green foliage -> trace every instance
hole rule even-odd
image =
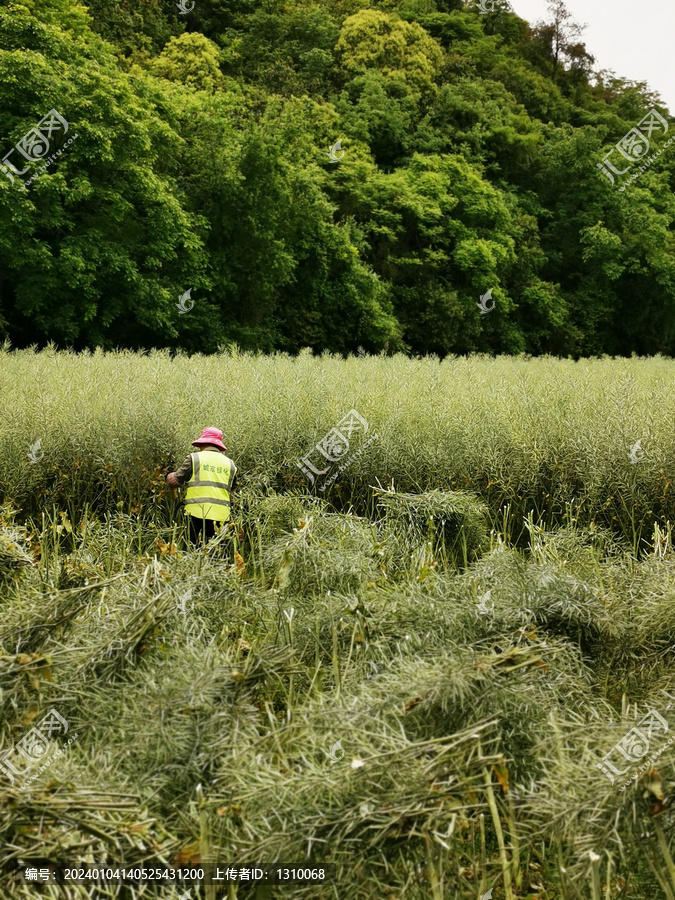
[[[0,180],[0,335],[19,347],[55,341],[60,347],[160,347],[210,353],[233,342],[245,349],[350,353],[388,348],[417,353],[550,353],[567,356],[675,352],[675,282],[672,237],[675,215],[671,191],[675,157],[666,150],[634,183],[611,186],[596,166],[603,156],[654,104],[668,114],[648,86],[605,72],[589,82],[590,57],[562,0],[553,1],[546,22],[531,27],[500,0],[488,15],[459,0],[411,0],[370,4],[312,0],[198,3],[184,16],[170,0],[92,0],[89,10],[72,0],[37,0],[0,6],[0,71],[5,87],[0,123],[4,155],[52,108],[66,118],[76,138],[28,188]],[[194,292],[195,308],[182,316],[175,305],[187,290]],[[497,307],[483,317],[477,303],[490,290]],[[345,156],[332,163],[327,151],[340,140]]]
[[[373,9],[364,9],[344,21],[335,49],[341,69],[347,79],[374,69],[380,71],[388,80],[403,82],[413,95],[432,92],[434,79],[439,73],[443,57],[440,47],[417,23],[408,23],[391,14],[387,14]]]
[[[152,61],[152,71],[159,76],[199,90],[214,91],[225,83],[219,67],[219,54],[217,46],[199,33],[185,33],[178,37],[171,38],[159,57]]]
[[[317,4],[290,4],[282,10],[272,11],[267,7],[258,9],[247,17],[245,30],[230,29],[225,38],[227,58],[226,70],[240,79],[253,80],[262,85],[266,91],[285,95],[324,94],[328,89],[333,73],[333,50],[339,34],[338,24],[328,10]]]
[[[157,54],[171,37],[179,35],[185,27],[180,17],[176,15],[176,7],[175,0],[89,0],[85,5],[90,17],[90,27],[107,41],[114,44],[122,57],[139,57]]]
[[[409,558],[412,550],[418,550],[426,544],[431,554],[445,556],[460,564],[479,557],[488,545],[487,522],[487,509],[476,497],[464,492],[447,492],[435,490],[420,494],[409,494],[392,491],[385,492],[378,498],[378,503],[384,510],[387,523],[401,541],[401,555],[403,559]]]
[[[52,169],[38,176],[25,192],[4,178],[0,186],[0,255],[2,318],[17,341],[54,339],[73,346],[142,346],[162,335],[167,344],[178,336],[174,298],[179,296],[177,285],[203,278],[205,260],[199,233],[201,218],[183,207],[171,181],[157,171],[160,154],[179,145],[181,138],[159,119],[138,81],[120,72],[108,47],[90,34],[83,42],[75,31],[39,23],[25,7],[19,7],[9,29],[0,26],[0,73],[7,84],[0,130],[14,143],[53,107],[69,122],[69,136],[77,136],[58,158]],[[35,173],[38,165],[33,164],[26,178]]]
[[[242,473],[284,492],[306,492],[311,485],[298,463],[353,408],[369,423],[369,435],[354,435],[347,466],[324,493],[318,478],[316,494],[345,512],[372,513],[373,488],[392,487],[402,493],[470,491],[491,510],[489,524],[509,533],[514,541],[527,539],[523,523],[530,512],[548,528],[569,520],[571,503],[581,525],[601,525],[619,533],[639,555],[655,526],[675,520],[675,495],[671,489],[675,455],[675,404],[667,390],[674,364],[664,359],[601,360],[586,364],[553,359],[459,358],[409,360],[402,354],[343,359],[327,354],[271,355],[233,352],[208,356],[119,353],[71,354],[45,350],[0,352],[0,500],[12,501],[27,514],[66,508],[74,518],[85,508],[114,512],[120,503],[130,514],[150,509],[168,518],[175,507],[163,477],[168,458],[181,462],[195,437],[208,423],[224,429],[226,444]],[[298,509],[292,508],[271,533],[280,538]],[[644,455],[638,464],[630,462],[630,450],[641,439]],[[31,463],[29,448],[40,439],[43,459]],[[555,297],[529,297],[533,309],[548,301],[554,309]],[[473,530],[467,552],[480,544]]]

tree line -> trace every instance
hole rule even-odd
[[[612,72],[599,72],[562,0],[551,0],[548,19],[530,25],[499,0],[487,14],[472,0],[185,0],[182,10],[174,0],[32,0],[25,2],[0,3],[0,156],[13,164],[0,175],[0,337],[17,347],[49,343],[72,348],[160,348],[209,353],[232,343],[246,350],[436,353],[547,353],[570,356],[672,353],[675,346],[675,263],[673,244],[675,152],[666,151],[622,192],[597,166],[653,107],[668,125],[669,113],[657,94]],[[51,110],[64,119],[75,139],[23,189],[40,165],[39,125]],[[48,138],[50,154],[62,144],[58,126]],[[656,129],[648,138],[652,151],[666,141]],[[489,292],[489,312],[479,302]],[[28,174],[18,176],[20,158]]]

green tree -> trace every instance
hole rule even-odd
[[[6,86],[0,124],[6,152],[52,108],[67,120],[73,141],[24,192],[19,179],[0,179],[0,302],[5,334],[18,344],[52,340],[77,347],[122,345],[133,347],[172,343],[183,328],[175,303],[184,290],[205,280],[207,263],[202,246],[203,220],[187,211],[171,180],[158,173],[158,159],[179,147],[182,139],[155,115],[145,82],[122,73],[111,50],[89,31],[84,10],[73,0],[40,0],[29,8],[22,5],[0,8],[0,77]],[[61,146],[64,136],[60,131],[50,137],[50,152]],[[28,165],[27,178],[37,170],[38,162]],[[203,322],[204,335],[214,336]]]
[[[587,73],[594,59],[586,50],[585,46],[579,39],[586,27],[574,22],[571,14],[565,4],[564,0],[549,0],[548,9],[551,19],[540,23],[533,29],[533,34],[540,44],[549,60],[551,68],[550,73],[553,80],[557,79],[562,69],[563,59],[567,60],[575,68]]]
[[[415,127],[418,117],[417,105],[404,82],[388,79],[382,72],[370,71],[366,75],[356,77],[350,80],[335,103],[345,132],[355,139],[367,144],[377,163],[381,167],[391,169],[409,155],[412,146]]]
[[[88,11],[74,0],[6,0],[0,7],[0,72],[4,87],[0,124],[5,156],[52,108],[67,119],[74,140],[27,189],[0,177],[0,331],[18,343],[54,341],[82,346],[163,346],[208,351],[229,340],[251,349],[378,350],[386,346],[443,354],[475,350],[567,354],[672,352],[675,347],[672,186],[675,181],[675,153],[658,155],[635,183],[611,185],[596,164],[653,105],[668,113],[647,85],[603,72],[590,84],[591,59],[562,0],[551,0],[549,20],[532,27],[499,0],[488,16],[462,0],[379,0],[376,6],[353,0],[199,0],[185,17],[171,0],[92,0]],[[182,316],[175,304],[189,289],[196,305]],[[481,316],[478,300],[490,290],[496,306]],[[326,152],[340,138],[345,155],[338,164]]]
[[[227,67],[228,73],[244,80],[262,85],[267,91],[287,96],[304,94],[319,95],[328,92],[333,75],[333,49],[338,37],[339,26],[329,11],[319,5],[290,4],[282,11],[257,10],[247,18],[246,28],[239,31],[231,30],[227,37],[227,47],[237,48]]]
[[[158,76],[201,90],[212,92],[224,85],[224,79],[219,67],[219,51],[217,45],[199,33],[185,33],[180,36],[171,38],[159,57],[151,62],[151,70]]]
[[[375,69],[379,71],[388,79],[404,82],[415,95],[433,94],[435,80],[439,75],[443,59],[442,50],[436,41],[427,34],[424,29],[415,23],[407,23],[394,14],[389,14],[373,9],[364,9],[344,20],[335,49],[340,67],[346,80]]]
[[[120,55],[124,57],[150,56],[159,53],[170,37],[179,35],[185,28],[184,20],[177,14],[175,0],[89,0],[86,4],[90,17],[91,28],[118,48]]]
[[[358,230],[348,222],[335,222],[334,209],[322,188],[322,167],[331,168],[324,151],[335,116],[308,98],[286,101],[277,97],[262,113],[256,100],[232,94],[191,94],[175,85],[164,113],[185,139],[184,150],[175,161],[180,181],[193,206],[210,223],[206,245],[211,263],[212,298],[220,310],[222,326],[228,339],[246,348],[299,350],[303,346],[347,352],[361,343],[375,350],[400,337],[400,329],[391,312],[386,287],[360,257]]]
[[[509,324],[508,315],[512,305],[500,282],[516,262],[515,239],[507,198],[483,179],[479,172],[458,156],[423,156],[415,153],[407,166],[390,173],[379,172],[365,162],[344,169],[332,189],[343,214],[352,217],[364,233],[364,258],[384,281],[390,282],[395,314],[403,327],[403,338],[414,352],[464,352],[476,349],[520,349],[524,339]],[[500,302],[498,313],[486,320],[480,314],[477,301],[491,288]]]

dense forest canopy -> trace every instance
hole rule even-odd
[[[550,2],[548,20],[528,25],[502,0],[479,4],[473,0],[211,0],[55,0],[23,0],[0,4],[0,135],[5,177],[0,177],[0,336],[16,346],[171,348],[204,353],[232,343],[250,350],[365,352],[455,353],[672,354],[675,347],[675,258],[673,251],[675,149],[667,148],[669,112],[648,86],[593,69],[595,60],[561,0]],[[663,152],[642,170],[637,126],[654,107],[665,127],[648,129],[649,154]],[[632,130],[633,162],[611,149]],[[488,313],[478,304],[489,291]],[[598,168],[606,156],[615,168]]]

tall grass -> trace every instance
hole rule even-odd
[[[298,357],[233,354],[170,358],[166,353],[72,354],[50,350],[11,352],[0,352],[0,494],[30,512],[57,504],[74,516],[87,504],[97,510],[121,508],[130,514],[155,510],[170,518],[162,475],[167,464],[181,462],[195,436],[208,424],[220,425],[243,478],[260,478],[279,490],[306,490],[310,483],[295,464],[352,408],[356,408],[379,437],[342,473],[326,494],[339,507],[365,512],[374,501],[368,485],[394,486],[396,490],[418,492],[436,488],[470,490],[480,494],[496,519],[508,510],[514,538],[528,539],[522,523],[529,513],[546,528],[564,522],[571,502],[580,522],[603,524],[619,532],[639,551],[652,532],[653,523],[675,518],[675,396],[669,391],[675,364],[664,358],[579,361],[501,357],[411,360],[401,356],[340,359],[303,353]],[[39,463],[28,462],[29,446],[39,439],[45,455]],[[632,465],[628,454],[639,439],[645,455]],[[355,435],[353,450],[364,441]]]

